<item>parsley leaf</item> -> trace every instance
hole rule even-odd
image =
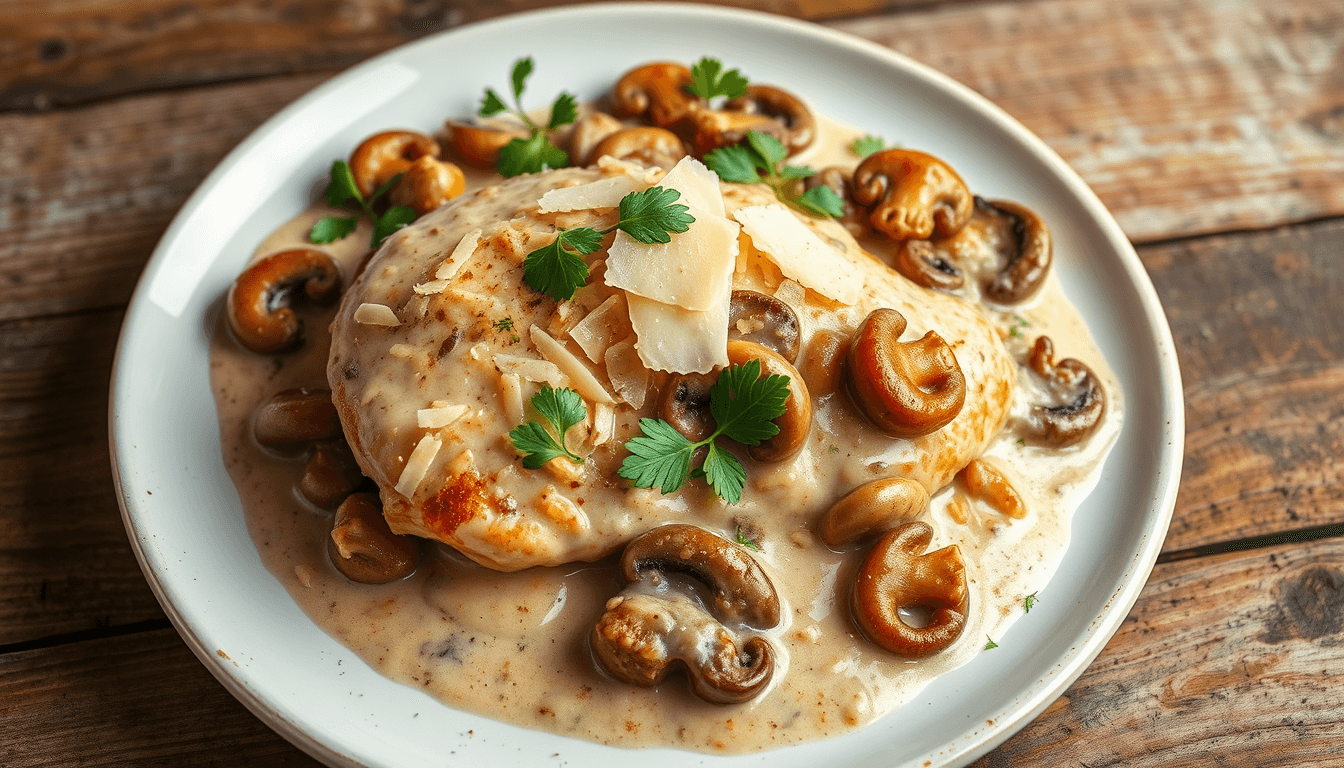
[[[860,158],[865,158],[886,148],[885,142],[881,137],[873,135],[866,135],[863,137],[855,140],[850,146],[851,151]]]
[[[774,136],[754,130],[747,132],[746,143],[715,149],[704,157],[705,164],[725,181],[737,183],[765,183],[773,188],[779,200],[815,216],[830,216],[836,218],[843,216],[843,199],[824,185],[802,193],[799,180],[815,175],[816,171],[808,166],[783,165],[788,156],[787,148]]]
[[[735,539],[736,543],[754,551],[760,551],[760,546],[750,539],[744,532],[740,526],[736,526]]]
[[[508,110],[508,106],[496,92],[492,89],[487,88],[484,95],[478,114],[484,117],[492,116]]]
[[[760,361],[750,360],[742,365],[735,365],[722,372],[710,391],[710,408],[717,425],[715,431],[703,440],[692,443],[665,421],[658,419],[640,419],[641,435],[630,439],[625,444],[630,453],[624,460],[618,473],[638,487],[649,488],[658,485],[664,494],[676,491],[692,476],[704,477],[717,494],[730,504],[739,504],[745,482],[745,470],[738,460],[715,443],[716,437],[725,436],[747,445],[754,445],[777,434],[780,428],[772,422],[783,413],[789,393],[789,377],[772,375],[761,378]],[[692,472],[690,464],[693,453],[707,445],[708,451],[701,467]]]
[[[1029,613],[1030,611],[1035,605],[1038,600],[1037,593],[1033,593],[1026,596],[1023,601],[1024,613]]]
[[[406,206],[395,206],[388,209],[376,222],[370,247],[378,247],[386,237],[415,220],[417,216],[413,208]]]
[[[616,226],[637,241],[647,244],[670,242],[670,233],[684,233],[696,219],[688,213],[689,209],[686,205],[675,203],[681,197],[678,190],[655,186],[642,191],[628,194],[619,203],[620,219]]]
[[[544,133],[535,132],[528,138],[515,137],[500,149],[497,162],[497,169],[504,177],[512,177],[528,173],[536,173],[549,168],[559,168],[567,164],[568,158],[566,153],[551,143]]]
[[[330,180],[325,192],[326,203],[333,207],[338,207],[353,198],[363,205],[363,200],[356,184],[349,166],[346,162],[337,160],[333,163],[330,174]]]
[[[575,463],[583,463],[584,459],[570,451],[565,445],[565,435],[569,429],[586,417],[586,407],[577,391],[568,388],[556,389],[545,385],[529,402],[534,410],[555,430],[558,440],[541,424],[536,421],[529,421],[510,431],[510,436],[516,449],[524,454],[523,465],[529,469],[537,469],[554,458],[565,456]]]
[[[589,271],[581,256],[597,251],[603,236],[617,229],[624,231],[637,241],[644,243],[670,243],[670,233],[684,233],[695,220],[687,206],[674,202],[681,196],[679,191],[656,186],[645,190],[628,194],[621,201],[619,207],[620,220],[616,224],[600,230],[590,227],[561,230],[553,243],[529,253],[524,262],[524,280],[530,286],[559,300],[569,300],[577,288],[585,284]]]
[[[526,81],[532,72],[534,67],[533,61],[531,57],[526,57],[515,62],[511,72],[511,79],[514,97],[516,101],[520,102],[522,94],[525,89]]]
[[[720,60],[704,56],[691,69],[692,82],[689,88],[693,94],[707,101],[719,96],[734,98],[742,95],[746,92],[748,81],[737,69],[723,70]]]
[[[327,244],[343,238],[351,234],[358,225],[358,217],[323,217],[316,222],[309,232],[309,241],[316,244]]]
[[[551,108],[550,117],[547,128],[552,130],[574,122],[577,118],[577,104],[575,96],[563,91],[556,99]]]
[[[988,650],[993,649],[999,647],[997,643],[987,636],[988,641],[983,650]]]

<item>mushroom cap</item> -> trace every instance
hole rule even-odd
[[[288,304],[300,294],[316,304],[330,304],[340,296],[342,282],[339,269],[328,255],[316,249],[302,248],[283,251],[266,257],[247,268],[234,282],[227,297],[227,319],[230,329],[239,342],[252,351],[262,354],[286,351],[302,343],[302,322]]]
[[[895,240],[928,239],[936,232],[942,236],[950,236],[962,228],[970,219],[973,209],[973,197],[962,178],[944,161],[926,153],[902,149],[888,149],[871,154],[855,169],[853,180],[855,201],[870,209],[870,222],[874,228]]]
[[[416,540],[408,536],[399,536],[392,533],[382,514],[375,495],[358,492],[350,496],[337,508],[327,546],[329,558],[338,571],[353,581],[368,584],[381,584],[407,577],[414,572],[416,563]]]
[[[405,172],[417,158],[432,157],[439,155],[440,146],[431,136],[415,131],[395,130],[381,132],[366,139],[355,149],[350,158],[349,167],[357,187],[366,200],[397,174]]]
[[[965,401],[966,383],[953,350],[936,332],[931,331],[920,339],[909,342],[898,341],[906,326],[905,317],[893,309],[876,309],[864,320],[855,334],[846,358],[846,373],[850,394],[863,413],[879,428],[893,436],[914,437],[931,433],[951,422],[960,411]]]
[[[812,401],[805,382],[795,367],[772,349],[754,342],[730,338],[727,345],[727,353],[730,365],[742,365],[753,359],[760,362],[760,378],[772,375],[787,376],[789,390],[784,413],[772,421],[780,430],[773,436],[747,448],[749,454],[753,459],[763,462],[777,462],[792,457],[804,446],[811,429],[813,414]]]
[[[956,545],[925,554],[934,530],[926,523],[915,520],[890,531],[877,543],[864,560],[855,579],[851,594],[851,608],[856,624],[870,640],[880,647],[905,658],[923,658],[949,648],[964,631],[969,609],[969,597],[964,562]],[[906,623],[899,614],[902,608],[922,608],[929,611],[929,623],[918,628]]]
[[[1035,342],[1029,357],[1029,368],[1045,382],[1048,390],[1063,402],[1058,405],[1033,405],[1026,427],[1027,438],[1035,443],[1057,448],[1066,447],[1080,442],[1093,433],[1101,423],[1106,407],[1106,394],[1099,378],[1087,365],[1073,358],[1066,358],[1057,362],[1053,360],[1053,344],[1047,336],[1040,336]]]

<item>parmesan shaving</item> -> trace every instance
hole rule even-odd
[[[433,429],[445,427],[455,422],[468,412],[468,406],[460,404],[454,404],[417,410],[417,425],[421,428]]]
[[[608,442],[615,432],[615,413],[613,404],[597,403],[594,408],[593,419],[593,430],[590,434],[594,448]]]
[[[687,156],[678,162],[663,178],[658,185],[663,187],[677,190],[681,195],[677,202],[684,204],[693,209],[693,214],[703,213],[721,217],[727,216],[717,174],[691,156]]]
[[[614,400],[586,365],[561,344],[548,334],[540,326],[534,325],[530,328],[531,340],[541,354],[557,366],[560,371],[572,381],[577,392],[590,402],[612,403]]]
[[[725,292],[731,290],[731,279],[738,251],[738,225],[727,219],[700,212],[686,233],[673,233],[668,244],[646,244],[638,242],[622,231],[618,231],[608,252],[607,267],[604,279],[607,284],[655,301],[697,311],[710,311]]]
[[[399,326],[400,322],[391,308],[381,304],[361,303],[357,308],[354,314],[355,323],[390,327]]]
[[[605,353],[617,338],[624,338],[629,332],[628,316],[622,294],[617,292],[589,313],[568,332],[570,336],[593,363],[601,362]]]
[[[475,252],[480,244],[482,231],[478,229],[466,234],[458,244],[450,256],[436,268],[435,276],[437,280],[451,280],[466,262]]]
[[[773,296],[788,305],[796,311],[801,311],[805,304],[806,290],[797,282],[786,278],[780,283]]]
[[[548,190],[538,201],[540,213],[566,212],[604,208],[615,208],[619,206],[622,198],[633,192],[639,191],[648,186],[640,180],[628,175],[622,174],[597,181],[566,188]]]
[[[501,394],[504,411],[511,424],[521,424],[524,419],[524,407],[520,377],[516,374],[505,373],[500,376]]]
[[[678,373],[707,373],[715,367],[728,365],[726,346],[730,291],[722,296],[722,301],[711,311],[699,312],[653,301],[631,294],[627,294],[631,323],[638,338],[636,346],[639,356],[647,368]]]
[[[524,357],[502,353],[497,353],[492,358],[493,363],[503,373],[517,375],[526,380],[539,383],[545,383],[557,388],[568,386],[569,378],[554,363],[530,357]]]
[[[388,354],[393,357],[409,359],[414,356],[416,349],[411,345],[402,343],[398,343],[392,345],[388,350]]]
[[[403,469],[394,490],[408,499],[412,498],[429,469],[430,465],[442,446],[442,441],[436,436],[427,434],[420,439]]]
[[[635,352],[634,345],[626,340],[611,346],[605,353],[605,360],[608,376],[616,395],[637,410],[644,405],[652,373],[644,366]]]
[[[424,283],[413,285],[414,292],[421,295],[433,295],[441,293],[446,289],[449,284],[448,279],[437,279]]]
[[[826,243],[784,206],[777,204],[744,207],[734,211],[733,216],[742,226],[743,231],[751,237],[754,246],[776,264],[784,275],[829,298],[846,305],[853,305],[859,298],[863,285],[863,277],[854,265],[846,259],[836,257],[835,249]]]

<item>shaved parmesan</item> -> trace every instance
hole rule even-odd
[[[782,281],[774,293],[774,297],[787,304],[796,311],[800,310],[804,307],[805,301],[805,290],[798,282],[788,279]]]
[[[526,380],[539,383],[545,383],[557,388],[569,386],[569,379],[554,363],[529,357],[523,357],[502,353],[498,353],[493,356],[492,360],[501,373],[510,374],[515,374]]]
[[[727,216],[717,174],[693,157],[687,156],[678,162],[663,178],[658,185],[667,188],[677,190],[682,195],[677,202],[690,206],[695,214],[703,213],[722,217]]]
[[[434,435],[424,435],[418,443],[404,466],[395,488],[396,492],[410,499],[418,488],[442,445],[442,441]]]
[[[614,399],[582,361],[537,325],[533,325],[530,329],[531,340],[541,354],[554,364],[573,382],[575,390],[590,402],[613,403]]]
[[[421,295],[433,295],[441,293],[448,287],[449,281],[445,279],[438,279],[415,285],[413,287],[414,292]]]
[[[605,353],[605,360],[608,376],[617,396],[637,410],[644,405],[652,373],[642,363],[635,351],[633,344],[627,340],[611,346]]]
[[[598,403],[594,406],[593,421],[593,430],[591,434],[592,443],[594,447],[603,445],[610,440],[615,430],[615,412],[612,404]]]
[[[501,394],[504,411],[511,424],[522,424],[524,417],[524,406],[520,378],[517,374],[503,373],[501,377]]]
[[[751,237],[754,247],[766,254],[779,268],[784,275],[825,296],[846,305],[853,305],[858,299],[863,286],[863,276],[847,259],[838,258],[835,249],[826,243],[787,209],[778,204],[739,208],[732,215],[742,226],[743,231]]]
[[[618,231],[609,251],[604,279],[607,284],[664,304],[673,304],[688,310],[709,311],[730,287],[738,249],[738,225],[728,219],[701,213],[686,233],[672,234],[669,244],[641,244],[622,231]]]
[[[450,425],[466,414],[469,409],[466,405],[456,404],[417,410],[417,425],[422,428],[440,428]]]
[[[544,194],[538,202],[540,213],[565,212],[603,208],[616,208],[627,194],[641,190],[648,186],[640,180],[628,175],[622,174],[597,181],[566,188],[550,190]]]
[[[435,276],[436,280],[449,280],[453,278],[470,257],[474,254],[480,244],[482,231],[478,229],[466,234],[458,244],[450,256],[436,268]]]
[[[662,172],[659,167],[648,167],[632,162],[615,158],[609,155],[604,155],[597,159],[597,167],[604,173],[609,175],[622,174],[629,176],[642,182],[645,187],[651,185]]]
[[[653,301],[631,294],[627,295],[631,323],[638,337],[636,348],[643,363],[648,369],[685,373],[694,372],[705,373],[717,366],[726,366],[728,362],[726,349],[727,339],[729,290],[712,311],[699,312]]]
[[[569,335],[579,346],[593,363],[600,362],[608,348],[619,338],[624,338],[630,331],[627,312],[622,294],[618,292],[610,297],[587,315],[569,331]]]
[[[354,322],[362,324],[392,327],[399,326],[400,322],[393,310],[385,305],[369,303],[361,303],[357,308],[354,314]]]

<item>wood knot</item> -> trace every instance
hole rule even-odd
[[[1298,638],[1305,640],[1315,640],[1322,637],[1338,635],[1344,628],[1344,572],[1324,566],[1317,565],[1307,568],[1295,577],[1281,582],[1275,590],[1277,598],[1273,616],[1266,622],[1266,631],[1260,639],[1266,642],[1276,643]]]

